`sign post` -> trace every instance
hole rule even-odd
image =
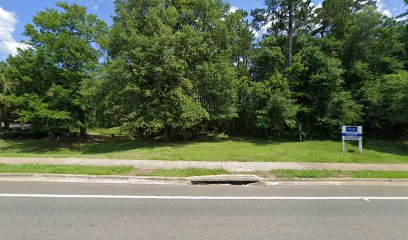
[[[342,129],[342,136],[343,152],[347,151],[346,150],[346,146],[345,142],[348,141],[358,141],[359,143],[359,150],[362,155],[363,153],[363,131],[362,126],[343,126]]]

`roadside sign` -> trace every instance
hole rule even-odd
[[[359,150],[362,155],[363,151],[363,131],[362,126],[343,126],[342,129],[342,134],[343,152],[347,151],[346,150],[346,146],[345,141],[358,141],[359,143]]]

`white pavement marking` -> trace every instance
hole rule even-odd
[[[286,197],[282,196],[270,197],[241,197],[227,196],[223,197],[211,196],[150,196],[116,195],[70,195],[48,194],[15,194],[1,193],[0,197],[7,198],[51,198],[74,199],[146,199],[155,200],[153,199],[162,200],[361,200],[365,201],[370,200],[408,200],[408,197],[378,197],[374,196],[368,197],[361,197],[357,196],[353,197],[307,197],[302,196],[296,197]]]

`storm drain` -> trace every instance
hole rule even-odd
[[[245,185],[259,183],[261,182],[261,180],[258,176],[254,175],[217,175],[215,176],[204,176],[194,177],[188,178],[189,183],[193,185],[217,185],[215,184],[222,185]]]

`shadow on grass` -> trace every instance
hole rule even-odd
[[[82,144],[77,140],[66,140],[58,142],[54,139],[32,140],[3,140],[4,144],[0,144],[0,153],[11,154],[27,153],[40,154],[54,154],[62,153],[66,150],[66,154],[101,154],[118,153],[132,150],[143,149],[157,149],[169,147],[174,148],[182,148],[191,145],[202,143],[217,143],[230,142],[247,143],[259,146],[272,146],[290,142],[266,140],[262,139],[240,138],[209,138],[192,141],[183,141],[169,142],[150,140],[146,140],[138,139],[133,141],[121,138],[113,139],[107,139],[91,140]],[[364,148],[368,150],[372,150],[377,152],[386,153],[404,156],[408,156],[408,142],[397,142],[374,140],[370,140],[364,142]]]
[[[375,151],[383,153],[396,154],[394,155],[408,156],[408,141],[393,141],[373,140],[369,140],[364,142],[364,149],[372,150]]]
[[[278,144],[283,142],[275,142],[267,140],[244,138],[224,138],[210,137],[208,138],[190,141],[184,141],[166,142],[158,140],[147,140],[145,139],[129,140],[125,138],[108,139],[101,139],[95,140],[95,139],[82,143],[77,140],[66,140],[58,141],[55,139],[44,139],[22,140],[3,140],[4,144],[0,144],[0,153],[17,153],[50,154],[66,150],[70,153],[75,154],[102,154],[122,152],[140,149],[157,149],[169,147],[174,148],[182,148],[191,145],[202,143],[211,143],[236,142],[248,143],[256,145],[260,145],[264,146]]]
[[[59,143],[55,140],[50,140],[46,139],[48,140],[3,140],[4,144],[5,142],[5,146],[0,146],[0,152],[6,153],[10,152],[17,153],[33,153],[44,154],[48,152],[54,152],[60,149],[67,148],[67,143]]]
[[[101,154],[119,152],[123,152],[132,150],[143,149],[152,149],[166,147],[173,147],[175,148],[184,146],[190,143],[168,143],[159,141],[147,140],[133,140],[135,141],[121,139],[121,140],[114,139],[112,140],[108,140],[96,142],[91,143],[82,145],[79,150],[83,154]]]
[[[43,139],[37,140],[3,140],[4,144],[0,144],[0,153],[22,153],[45,154],[66,150],[70,153],[85,154],[99,154],[121,152],[139,149],[151,149],[165,147],[182,147],[188,144],[193,144],[189,142],[182,142],[168,143],[159,141],[147,140],[136,140],[134,141],[122,139],[105,139],[96,141],[94,140],[81,143],[77,140],[68,140],[58,141],[54,139]]]
[[[122,152],[131,150],[144,149],[155,149],[171,147],[172,148],[182,148],[191,145],[202,143],[210,143],[237,142],[250,143],[256,145],[266,145],[279,144],[279,142],[274,142],[265,140],[253,139],[242,139],[244,138],[236,139],[235,138],[231,139],[207,138],[207,139],[196,140],[192,141],[181,141],[167,142],[156,140],[152,140],[140,139],[132,141],[130,140],[110,140],[95,142],[81,146],[80,152],[84,154],[100,154],[118,152]]]

